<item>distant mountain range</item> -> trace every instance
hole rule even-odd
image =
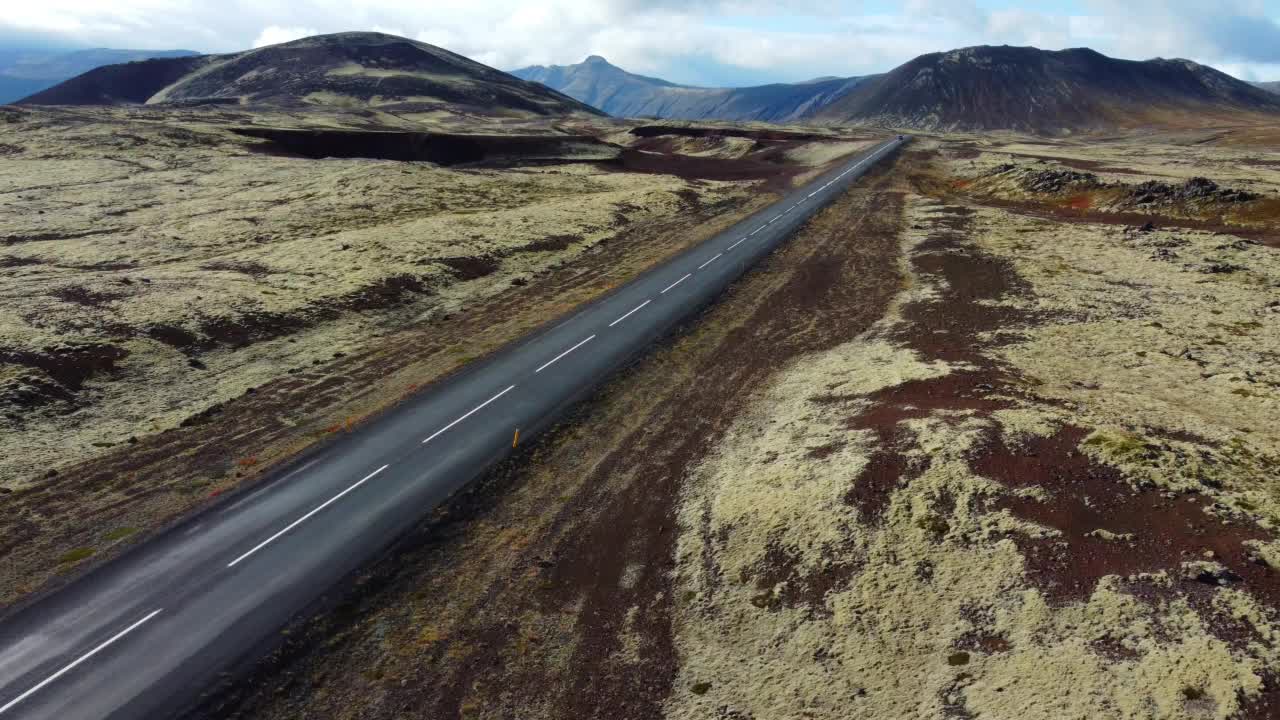
[[[0,104],[11,103],[99,67],[154,58],[170,58],[194,56],[199,53],[186,50],[139,50],[99,48],[67,52],[55,51],[12,51],[0,53]]]
[[[520,79],[432,45],[386,34],[362,32],[318,36],[228,55],[206,55],[151,60],[97,68],[23,100],[23,104],[50,105],[213,103],[301,106],[381,107],[466,109],[477,113],[536,116],[582,114],[601,115],[597,110],[541,85]]]
[[[516,77],[541,83],[612,115],[620,117],[652,117],[666,119],[790,122],[814,115],[831,102],[849,92],[867,78],[821,78],[802,83],[769,85],[739,88],[708,88],[678,85],[664,80],[630,73],[611,64],[600,56],[590,56],[582,63],[566,66],[532,66],[510,71]]]
[[[862,124],[930,130],[1007,130],[1055,133],[1163,122],[1176,113],[1280,112],[1280,98],[1215,70],[1187,60],[1152,60],[1140,62],[1113,59],[1088,49],[1045,51],[1030,47],[980,46],[921,56],[885,74],[743,88],[692,88],[629,73],[594,55],[578,65],[524,68],[513,72],[520,77],[535,80],[614,115],[689,120],[709,119]]]
[[[1271,81],[1269,82],[1255,82],[1254,85],[1265,90],[1275,93],[1280,93],[1280,81]]]

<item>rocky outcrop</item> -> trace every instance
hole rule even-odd
[[[1055,167],[1032,166],[1004,163],[991,169],[982,176],[998,182],[1011,180],[1019,191],[1030,194],[1043,195],[1108,190],[1109,204],[1116,210],[1125,210],[1174,206],[1196,208],[1246,203],[1261,199],[1262,195],[1242,189],[1222,187],[1208,178],[1194,177],[1181,184],[1150,180],[1135,185],[1101,180],[1096,174]]]
[[[1202,177],[1196,177],[1179,186],[1156,181],[1148,181],[1135,186],[1130,192],[1131,203],[1135,205],[1208,204],[1249,202],[1261,198],[1258,194],[1243,190],[1223,188],[1213,181]]]

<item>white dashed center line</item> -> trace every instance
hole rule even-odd
[[[674,288],[683,282],[687,279],[691,277],[691,274],[687,274],[663,290],[660,294],[664,294],[670,290]]]
[[[33,687],[0,707],[0,714],[5,713],[142,626],[161,613],[163,609],[156,609],[68,664]],[[226,567],[234,567],[383,472],[390,466],[384,465],[334,496],[229,563]],[[901,143],[893,142],[840,174],[834,179],[812,192],[762,226],[730,245],[725,252],[731,250],[776,222],[808,200],[817,196],[845,177],[867,164],[876,160],[890,148]],[[428,443],[513,390],[517,385],[512,385],[423,440],[422,444]],[[541,372],[595,339],[598,335],[592,335],[557,356],[537,369],[535,373]],[[611,323],[608,327],[614,327],[650,304],[651,300],[646,301]],[[663,295],[693,276],[688,273],[662,291]],[[722,257],[724,253],[719,253],[702,264],[698,269],[703,269]]]
[[[158,615],[162,610],[157,609],[125,629],[58,671],[0,708],[0,714],[2,714],[81,664]]]
[[[422,444],[426,444],[464,420],[506,394],[517,386],[512,385],[462,416],[424,440],[423,439]]]
[[[609,327],[613,327],[622,322],[629,317],[651,303],[651,300],[646,300],[645,302],[619,318],[610,324]]]
[[[349,487],[314,509],[228,564],[229,569],[246,559],[267,545],[279,538],[341,498],[359,487],[385,470],[390,465],[385,465]]]
[[[592,340],[597,336],[593,335],[565,351],[553,359],[537,369],[534,373],[539,373]]]

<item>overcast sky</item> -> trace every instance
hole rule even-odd
[[[737,85],[883,72],[919,54],[977,44],[1032,45],[1047,49],[1087,46],[1112,56],[1128,58],[1185,57],[1213,65],[1246,80],[1280,80],[1280,0],[1062,0],[1034,3],[993,0],[911,0],[896,3],[867,0],[505,0],[5,0],[0,16],[0,48],[51,45],[229,52],[314,34],[351,30],[379,30],[427,41],[505,70],[532,64],[570,64],[596,53],[629,70],[691,84]]]

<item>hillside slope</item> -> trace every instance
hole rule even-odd
[[[96,69],[22,101],[34,105],[141,104],[221,101],[242,104],[269,105],[321,104],[350,107],[402,105],[460,107],[491,114],[558,115],[577,113],[600,114],[594,109],[536,83],[530,83],[435,46],[381,33],[343,33],[314,37],[234,54],[145,61]]]
[[[1273,93],[1280,93],[1280,81],[1271,81],[1269,82],[1256,82],[1252,84],[1255,86]]]
[[[170,50],[164,51],[96,48],[69,52],[31,51],[18,51],[11,53],[0,53],[0,104],[11,103],[94,69],[108,65],[140,61],[155,58],[168,58],[192,56],[199,54],[188,50]]]
[[[159,91],[210,64],[215,56],[194,56],[190,57],[153,59],[104,66],[75,77],[21,100],[16,104],[37,105],[112,105],[145,104]]]
[[[1166,123],[1184,113],[1223,115],[1243,113],[1280,113],[1280,98],[1213,69],[1187,60],[1158,59],[1140,62],[1112,59],[1086,48],[1052,52],[1029,47],[981,46],[924,55],[854,89],[819,112],[817,118],[832,122],[856,122],[934,130],[1009,130],[1046,133]]]
[[[567,66],[533,66],[511,71],[517,77],[541,83],[612,115],[620,117],[654,117],[662,119],[756,121],[783,122],[798,120],[813,114],[861,83],[866,78],[826,78],[803,83],[769,85],[739,88],[706,88],[677,85],[664,80],[630,73],[597,56],[591,56],[581,63]]]

